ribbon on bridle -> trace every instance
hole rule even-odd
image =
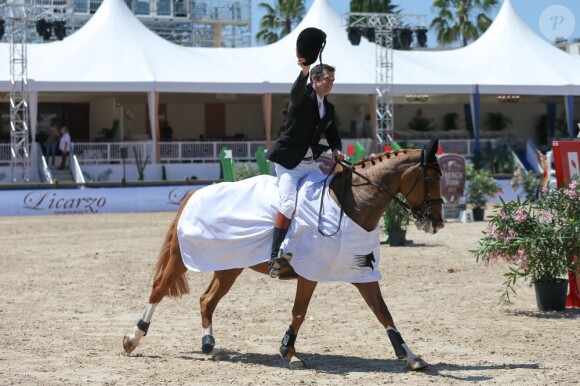
[[[325,234],[321,228],[323,203],[327,180],[339,163],[344,167],[376,188],[389,196],[399,205],[412,215],[415,219],[421,222],[428,218],[431,213],[431,209],[432,205],[443,204],[443,198],[434,199],[430,199],[429,194],[430,177],[426,173],[427,168],[433,168],[438,171],[439,175],[443,175],[437,162],[425,162],[425,150],[423,149],[421,155],[421,161],[420,165],[422,169],[413,184],[408,193],[403,195],[406,199],[414,189],[422,175],[424,178],[424,199],[418,206],[412,207],[407,203],[398,198],[396,194],[391,193],[389,190],[355,170],[352,164],[347,161],[341,161],[335,160],[333,166],[327,175],[323,183],[323,187],[319,212],[318,226],[318,230],[321,235],[328,237],[333,236],[339,232],[344,211],[344,208],[341,206],[338,226],[335,232],[331,234]],[[343,179],[343,189],[346,189],[346,185]]]

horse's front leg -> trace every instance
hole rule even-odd
[[[219,271],[215,271],[211,281],[207,288],[200,298],[200,307],[202,323],[202,352],[206,354],[211,354],[213,359],[217,360],[223,351],[215,347],[215,341],[212,328],[213,314],[219,302],[229,291],[240,274],[243,270],[243,268],[238,269],[234,269]]]
[[[282,343],[280,349],[280,355],[290,361],[290,368],[305,368],[304,362],[296,355],[296,351],[294,345],[300,328],[303,322],[311,299],[314,291],[318,283],[298,276],[297,286],[294,304],[292,311],[292,322],[282,340]]]
[[[405,342],[396,328],[392,317],[382,296],[378,282],[372,282],[370,283],[356,283],[354,284],[381,324],[385,327],[390,340],[394,348],[396,356],[400,359],[407,359],[407,365],[409,369],[414,370],[422,369],[428,366],[427,362],[417,355],[413,353]]]

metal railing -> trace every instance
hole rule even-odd
[[[89,143],[79,142],[74,144],[73,151],[80,165],[89,164],[110,164],[121,163],[124,159],[127,164],[136,163],[135,152],[144,160],[149,157],[148,163],[152,163],[152,151],[154,146],[153,141],[141,142],[105,142]]]
[[[219,154],[222,148],[226,147],[232,151],[232,156],[235,160],[242,161],[255,161],[255,153],[258,148],[265,145],[265,141],[259,141],[237,142],[233,141],[231,142],[163,142],[159,144],[160,148],[160,162],[165,163],[209,162],[219,162]]]
[[[80,184],[85,184],[85,179],[77,158],[73,153],[70,157],[70,163],[69,163],[72,175],[75,182],[75,183]]]
[[[54,181],[52,174],[45,157],[42,153],[42,150],[39,143],[35,143],[36,147],[35,150],[37,157],[38,161],[39,175],[42,182],[46,182],[51,184],[55,182]]]
[[[10,165],[11,159],[12,159],[11,154],[11,147],[10,143],[4,143],[0,144],[0,165],[6,166]]]
[[[235,161],[255,161],[256,150],[261,146],[265,146],[265,141],[176,141],[174,142],[162,142],[158,144],[160,163],[184,163],[207,162],[219,162],[219,152],[225,147],[231,150]],[[148,163],[155,163],[152,156],[155,144],[151,141],[139,141],[137,142],[82,142],[74,143],[73,152],[78,161],[79,165],[98,164],[118,164],[123,162],[130,164],[136,163],[135,150],[144,161],[149,156]],[[438,142],[446,153],[455,153],[463,155],[470,160],[474,154],[474,141],[470,139],[443,139]],[[10,151],[10,144],[0,144],[0,166],[8,166],[11,160]],[[430,142],[428,140],[421,139],[415,140],[409,139],[401,142],[412,143],[417,149]],[[343,150],[346,151],[349,145],[354,145],[357,139],[343,139]],[[494,139],[479,139],[482,147],[489,141],[494,148],[498,140]]]
[[[474,139],[440,139],[439,144],[445,153],[452,153],[464,155],[468,160],[472,158],[475,152]],[[417,148],[421,148],[425,145],[429,144],[430,140],[424,139],[416,139],[418,140],[409,139],[400,142],[411,143]],[[479,139],[480,147],[483,148],[488,143],[490,143],[492,148],[495,148],[498,141],[497,139]]]

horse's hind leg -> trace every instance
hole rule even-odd
[[[410,370],[418,370],[427,367],[428,363],[421,359],[418,355],[414,354],[402,338],[400,333],[396,328],[392,317],[382,296],[378,282],[372,282],[370,283],[356,283],[354,284],[379,321],[386,329],[389,338],[395,351],[396,356],[400,359],[407,359],[407,365]]]
[[[176,297],[189,293],[189,288],[185,274],[187,270],[182,260],[176,230],[177,222],[184,204],[183,204],[172,223],[164,241],[159,258],[154,270],[153,275],[154,281],[148,304],[145,309],[141,318],[134,327],[131,333],[123,338],[123,347],[125,352],[129,354],[135,350],[139,344],[141,340],[147,333],[155,307],[165,296]]]
[[[287,331],[282,341],[280,352],[281,357],[290,360],[290,368],[303,368],[306,366],[301,359],[296,355],[296,351],[294,346],[300,328],[305,319],[305,316],[311,299],[317,284],[317,282],[306,279],[298,275],[297,287],[294,304],[292,311],[292,322]]]
[[[219,302],[229,291],[244,268],[215,271],[213,277],[205,292],[200,296],[200,307],[202,323],[202,352],[206,354],[211,354],[215,357],[218,353],[213,352],[215,345],[215,340],[213,336],[212,324],[213,314]]]

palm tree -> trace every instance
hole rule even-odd
[[[260,3],[259,7],[267,12],[260,20],[260,29],[256,35],[256,39],[260,42],[267,44],[274,43],[290,33],[295,26],[301,21],[305,13],[304,0],[275,0],[275,5],[273,6],[268,3]]]
[[[381,13],[396,13],[400,12],[396,9],[400,6],[391,3],[391,0],[350,0],[350,12],[358,12]]]
[[[438,15],[431,23],[430,28],[434,29],[437,33],[437,40],[440,45],[445,45],[459,41],[465,46],[470,42],[476,40],[491,25],[492,21],[487,15],[497,4],[499,0],[434,0],[433,7],[439,10]]]

